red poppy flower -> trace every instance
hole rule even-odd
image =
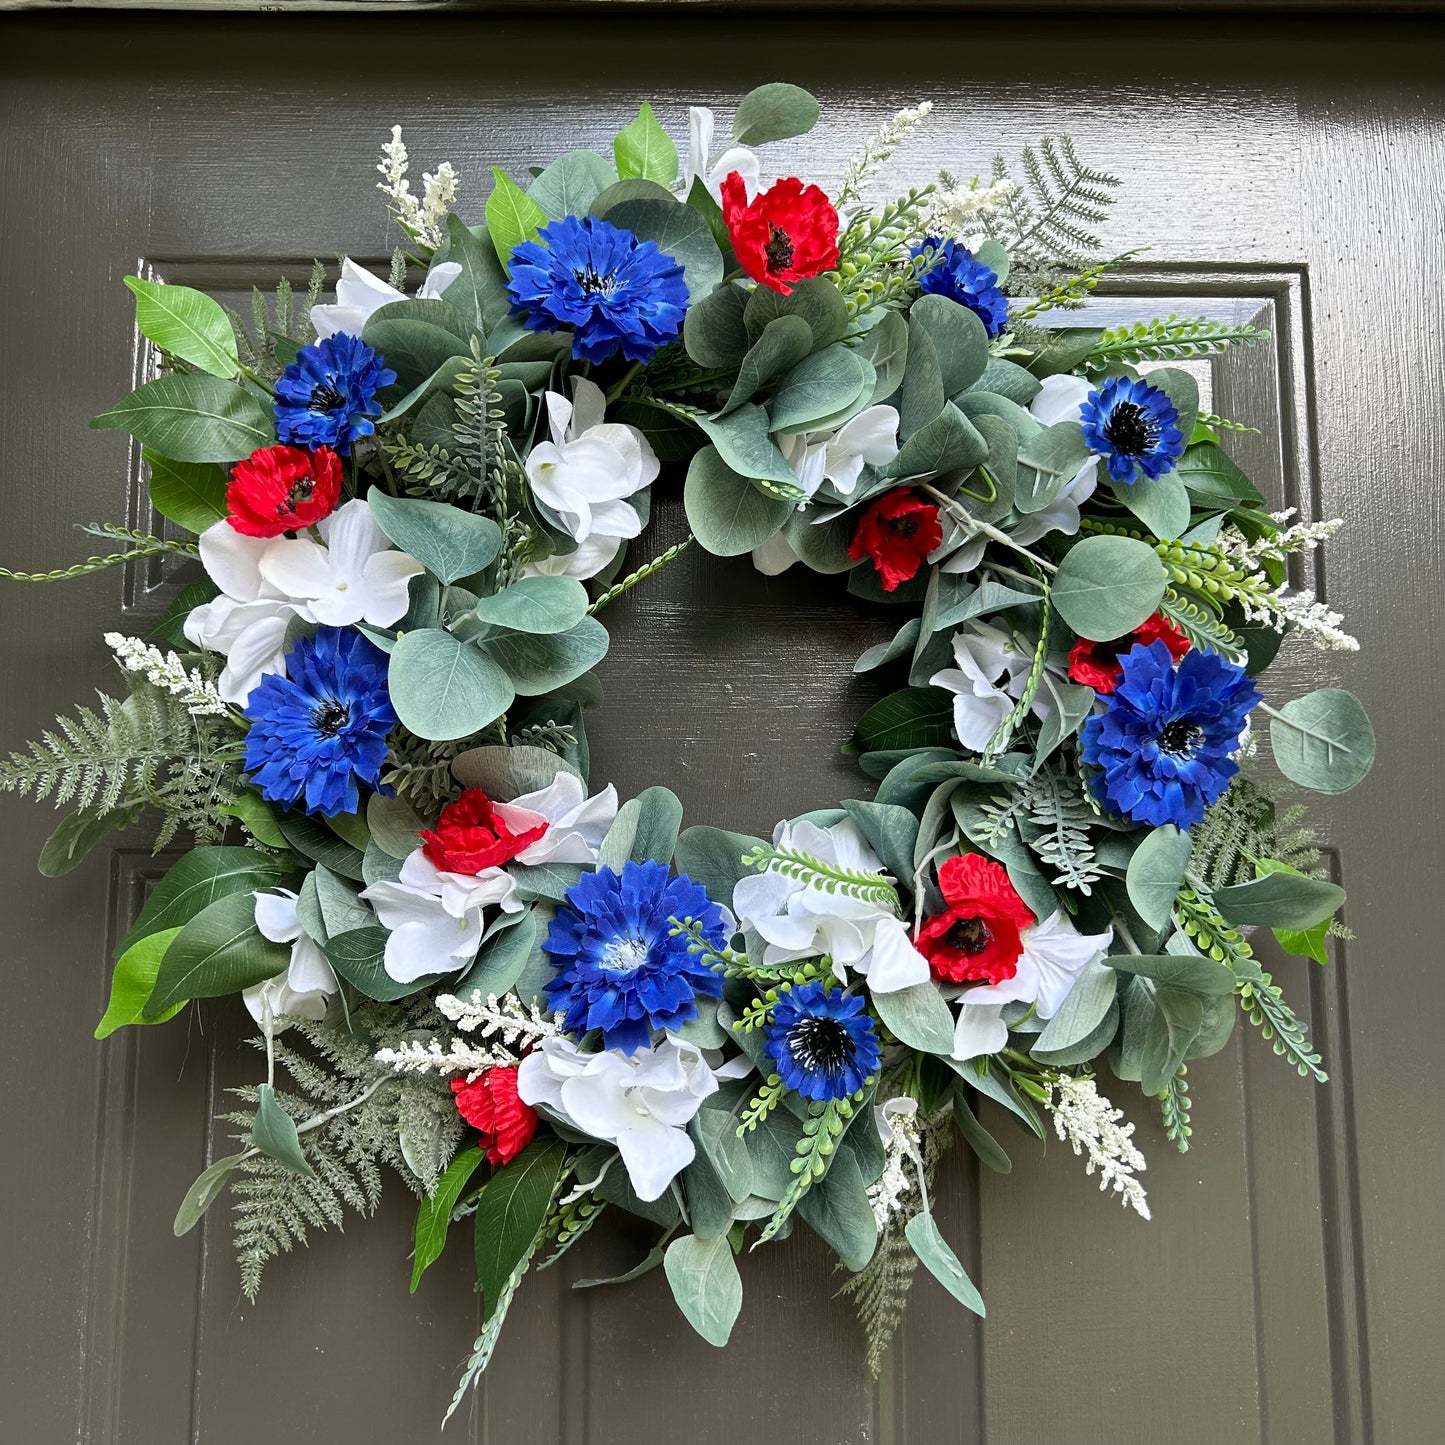
[[[227,493],[230,526],[244,535],[269,538],[310,526],[331,514],[339,501],[342,479],[341,459],[330,448],[320,447],[313,452],[294,447],[278,445],[254,451],[249,458],[234,465]]]
[[[1175,662],[1190,650],[1190,643],[1181,631],[1161,615],[1156,612],[1136,629],[1121,638],[1103,642],[1079,638],[1069,652],[1068,673],[1075,681],[1091,687],[1100,694],[1112,694],[1122,674],[1120,657],[1136,645],[1148,645],[1157,640],[1163,641]]]
[[[903,582],[914,577],[927,556],[941,544],[943,535],[937,507],[923,501],[907,488],[899,488],[884,495],[869,505],[861,517],[848,553],[854,560],[871,559],[880,576],[884,590],[892,592]]]
[[[435,830],[425,830],[420,833],[425,856],[441,871],[473,875],[506,863],[544,835],[547,829],[546,822],[520,832],[515,831],[481,789],[468,789],[456,802],[448,804],[442,811]]]
[[[743,177],[735,171],[726,177],[721,186],[723,217],[739,264],[756,281],[787,296],[794,282],[820,274],[837,265],[839,220],[836,209],[823,191],[796,178],[783,178],[748,202]]]
[[[450,1083],[460,1115],[481,1134],[487,1158],[493,1165],[504,1165],[520,1154],[534,1136],[538,1120],[536,1112],[517,1095],[518,1069],[514,1066],[498,1066],[490,1069],[472,1082],[454,1078]]]
[[[979,981],[998,983],[1013,977],[1022,951],[1021,930],[1037,920],[1018,894],[1001,865],[974,853],[948,859],[939,870],[939,883],[949,908],[925,921],[915,944],[928,960],[936,977],[954,982]]]

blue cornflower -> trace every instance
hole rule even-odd
[[[1119,483],[1134,485],[1140,472],[1153,480],[1171,469],[1185,448],[1185,438],[1178,425],[1178,411],[1165,392],[1143,381],[1116,376],[1105,381],[1101,389],[1091,392],[1079,410],[1083,437],[1090,449],[1104,458],[1111,477]]]
[[[565,894],[569,906],[558,911],[543,947],[551,955],[558,974],[545,985],[549,1007],[565,1013],[564,1027],[576,1036],[601,1028],[605,1046],[629,1054],[652,1043],[652,1030],[676,1028],[697,1016],[695,996],[721,997],[723,978],[690,950],[687,934],[673,936],[671,919],[696,921],[709,944],[721,949],[729,936],[719,906],[709,899],[703,887],[685,875],[670,877],[665,864],[627,861],[620,874],[606,867],[585,875]]]
[[[781,994],[765,1032],[764,1048],[775,1062],[784,1086],[813,1101],[835,1100],[857,1093],[877,1070],[880,1058],[879,1044],[872,1020],[864,1012],[865,997],[827,990],[820,982],[807,982]]]
[[[678,337],[689,299],[682,266],[650,241],[640,241],[633,233],[599,218],[568,216],[540,229],[537,241],[522,242],[512,251],[508,288],[514,312],[524,315],[525,326],[537,333],[573,328],[573,357],[601,363],[620,351],[628,361],[649,362],[658,349]]]
[[[384,366],[384,359],[355,335],[339,333],[301,348],[293,362],[287,366],[276,384],[275,418],[280,442],[310,448],[327,446],[346,456],[352,441],[375,431],[372,419],[383,410],[375,398],[377,391],[397,381],[396,373]]]
[[[376,789],[387,750],[387,736],[398,721],[387,692],[387,656],[359,632],[322,626],[312,639],[303,639],[286,655],[287,675],[266,674],[250,694],[243,714],[252,722],[245,743],[245,766],[266,799],[289,806],[304,798],[305,811],[328,817],[359,810],[358,781]]]
[[[919,284],[924,294],[940,294],[966,307],[979,317],[991,339],[1006,329],[1008,318],[1008,301],[1000,288],[997,274],[987,265],[976,260],[969,250],[952,239],[942,240],[929,237],[912,250],[912,254],[916,259],[928,251],[938,251],[938,257],[920,277]]]
[[[1250,710],[1261,700],[1254,682],[1243,670],[1212,651],[1192,649],[1175,666],[1166,643],[1157,640],[1147,646],[1136,645],[1121,657],[1122,675],[1103,712],[1086,718],[1082,734],[1082,758],[1098,771],[1089,774],[1090,785],[1101,803],[1134,822],[1186,828],[1200,821],[1206,807],[1223,793],[1239,767],[1230,755],[1238,750]]]

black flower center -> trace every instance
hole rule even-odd
[[[335,738],[349,724],[351,714],[350,705],[335,699],[325,699],[312,711],[312,723],[317,734],[323,738]]]
[[[1203,740],[1204,732],[1201,727],[1185,719],[1176,719],[1166,725],[1157,740],[1159,750],[1173,757],[1189,758]]]
[[[777,272],[787,269],[794,263],[795,248],[790,236],[785,230],[775,224],[770,223],[770,237],[764,248],[769,272]]]
[[[277,505],[276,510],[277,516],[285,516],[289,513],[294,513],[299,506],[310,501],[314,492],[314,479],[310,476],[306,476],[293,483],[282,502]]]
[[[1126,401],[1116,404],[1103,428],[1103,432],[1117,453],[1125,455],[1144,455],[1158,443],[1160,433],[1157,421],[1150,411],[1135,403]]]
[[[919,514],[913,510],[898,516],[885,519],[885,525],[898,536],[905,538],[912,537],[917,529]]]
[[[852,1040],[846,1028],[837,1020],[826,1017],[809,1017],[798,1021],[789,1028],[786,1036],[789,1049],[796,1061],[808,1072],[832,1075],[840,1073],[852,1058],[853,1050]]]
[[[345,405],[345,399],[332,379],[328,379],[314,386],[310,395],[309,406],[311,410],[321,412],[339,409]]]
[[[993,935],[988,923],[981,917],[957,919],[950,927],[945,935],[944,942],[950,949],[971,956],[983,952],[992,941]]]
[[[579,286],[590,296],[611,297],[615,289],[616,279],[614,274],[599,275],[591,265],[581,268],[573,269],[573,276]]]

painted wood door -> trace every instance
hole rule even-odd
[[[1259,426],[1238,451],[1279,502],[1349,519],[1326,580],[1365,648],[1342,672],[1375,714],[1381,758],[1369,787],[1318,810],[1357,936],[1326,969],[1275,960],[1335,1076],[1328,1090],[1298,1081],[1251,1030],[1195,1069],[1194,1150],[1178,1157],[1129,1094],[1150,1161],[1151,1225],[1101,1196],[1063,1148],[1041,1151],[994,1118],[1017,1163],[1012,1176],[982,1175],[958,1148],[939,1183],[941,1216],[991,1305],[981,1325],[924,1279],[881,1381],[867,1377],[861,1336],[820,1247],[804,1237],[747,1260],[745,1308],[728,1353],[711,1351],[675,1315],[660,1273],[611,1291],[574,1293],[569,1284],[640,1259],[644,1231],[611,1224],[524,1291],[483,1388],[448,1438],[604,1445],[659,1436],[699,1442],[1135,1445],[1424,1445],[1445,1431],[1439,1315],[1445,1156],[1435,1057],[1445,986],[1439,963],[1442,771],[1430,761],[1445,689],[1428,658],[1440,625],[1445,123],[1441,30],[1430,22],[1249,24],[1111,18],[790,17],[780,7],[763,17],[617,13],[521,18],[30,18],[7,23],[0,52],[0,444],[0,549],[8,565],[41,567],[81,553],[73,522],[139,517],[134,455],[85,421],[132,385],[137,350],[122,276],[148,265],[163,277],[229,293],[340,252],[385,256],[390,242],[371,167],[389,125],[402,122],[418,156],[457,164],[469,212],[481,205],[486,162],[512,170],[608,136],[644,95],[671,118],[785,73],[824,99],[825,123],[795,149],[798,173],[827,181],[859,138],[899,105],[933,99],[935,124],[896,165],[900,182],[977,168],[1043,133],[1072,132],[1086,158],[1129,179],[1110,238],[1152,248],[1098,303],[1107,316],[1199,311],[1267,326],[1271,343],[1198,369],[1216,409]],[[229,1147],[211,1120],[229,1084],[255,1075],[235,1001],[99,1047],[88,1036],[107,989],[109,947],[162,867],[138,837],[54,884],[30,872],[50,817],[9,800],[0,823],[0,925],[5,943],[4,1166],[0,1173],[0,1439],[15,1445],[430,1441],[474,1328],[466,1249],[408,1296],[409,1205],[395,1190],[376,1218],[275,1265],[255,1308],[241,1301],[223,1210],[180,1243],[169,1232],[175,1202],[209,1156]],[[680,793],[691,819],[763,832],[779,816],[867,791],[835,745],[869,695],[850,662],[887,629],[810,578],[755,585],[745,567],[693,555],[614,610],[606,712],[594,729],[594,775],[628,793],[662,780]],[[159,566],[0,595],[0,741],[14,745],[104,677],[103,629],[142,630],[176,591],[178,577]],[[1271,674],[1291,693],[1339,676],[1306,649]],[[682,532],[676,500],[656,507],[659,547]]]

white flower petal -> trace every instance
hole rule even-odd
[[[217,690],[222,699],[237,706],[244,706],[252,691],[266,674],[284,674],[286,657],[285,639],[290,613],[289,607],[285,612],[262,616],[245,628],[230,645],[227,655],[228,660],[217,680]]]
[[[898,918],[885,916],[879,919],[874,932],[872,948],[866,974],[870,991],[876,994],[894,992],[928,981],[932,977],[928,960],[914,947],[906,927]]]
[[[634,1189],[641,1200],[650,1201],[661,1197],[677,1174],[693,1162],[696,1153],[694,1144],[685,1129],[669,1127],[657,1122],[638,1120],[638,1126],[622,1130],[615,1140]]]
[[[261,576],[288,598],[310,600],[320,597],[334,587],[332,563],[328,549],[307,537],[278,538],[269,547],[260,562]]]
[[[461,273],[463,268],[459,262],[444,262],[433,265],[417,293],[418,299],[440,299],[451,284]]]
[[[1044,379],[1040,389],[1029,406],[1030,413],[1045,427],[1067,421],[1079,422],[1081,407],[1094,387],[1082,378],[1066,374],[1057,374]]]
[[[959,1060],[967,1060],[996,1053],[1007,1044],[1008,1030],[1002,1019],[1003,1004],[984,1004],[964,1003],[960,1009],[953,1042],[952,1057]]]
[[[397,622],[406,614],[409,604],[409,580],[425,572],[423,565],[407,553],[390,550],[373,554],[365,564],[355,603],[360,610],[359,619],[377,627],[387,627]]]
[[[242,602],[255,601],[266,594],[260,567],[261,558],[272,544],[271,539],[250,537],[239,532],[223,519],[209,527],[199,537],[200,558],[208,576],[228,596]]]
[[[375,519],[368,504],[363,499],[357,498],[345,504],[318,524],[318,528],[329,552],[331,568],[334,574],[348,577],[360,575],[368,558],[374,553],[388,549],[390,543]]]
[[[255,923],[262,936],[273,942],[282,943],[292,943],[303,935],[297,912],[297,895],[289,890],[281,889],[274,893],[258,892],[253,893]]]

